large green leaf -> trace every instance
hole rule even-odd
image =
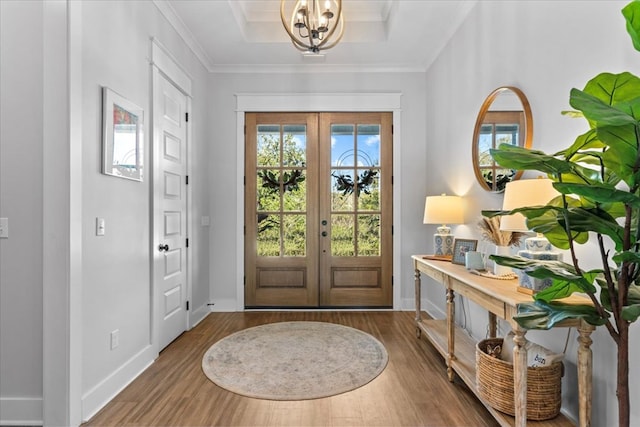
[[[631,37],[634,46],[636,50],[640,51],[640,1],[635,0],[631,2],[622,9],[622,13],[625,18],[626,22],[626,27],[628,32]]]
[[[571,208],[567,210],[567,214],[571,230],[578,232],[593,232],[605,235],[611,238],[615,245],[617,251],[623,251],[624,227],[620,226],[615,219],[604,210],[596,208],[592,209],[576,208]],[[559,219],[560,225],[565,226],[564,219]]]
[[[572,305],[555,302],[548,303],[539,300],[532,303],[528,303],[518,304],[518,313],[513,319],[522,327],[528,329],[550,329],[560,322],[569,319],[583,319],[588,323],[594,325],[601,325],[606,323],[606,319],[602,318],[593,306],[587,305]]]
[[[597,138],[596,130],[591,129],[587,132],[577,137],[573,144],[567,149],[559,153],[560,154],[564,155],[567,160],[572,160],[572,157],[577,153],[583,150],[598,149],[603,148],[604,144]]]
[[[619,74],[601,73],[589,81],[582,92],[575,89],[571,91],[570,103],[575,108],[583,112],[587,119],[596,121],[600,125],[621,125],[628,121],[628,117],[634,118],[630,106],[626,104],[637,99],[640,92],[640,79],[627,71]],[[590,97],[594,98],[601,102],[594,102]],[[604,112],[604,116],[599,115]]]
[[[596,289],[594,285],[588,286],[585,285],[586,283],[593,284],[595,278],[603,272],[602,270],[593,270],[591,271],[582,273],[583,281],[554,280],[553,284],[545,289],[542,290],[534,295],[534,299],[548,302],[559,299],[565,298],[571,295],[575,292],[588,292],[595,293]]]
[[[637,131],[640,129],[637,125],[613,126],[605,126],[597,128],[597,134],[599,139],[610,148],[603,153],[602,157],[605,167],[612,170],[630,186],[634,186],[640,179],[640,174],[637,170],[636,165],[638,161],[638,135]],[[637,110],[640,111],[640,106]]]
[[[533,150],[508,144],[502,144],[496,149],[490,149],[490,153],[494,159],[500,166],[511,169],[522,170],[536,170],[552,176],[563,176],[563,181],[578,182],[588,182],[601,180],[598,171],[591,168],[587,168],[579,164],[570,162],[547,154],[538,150]]]
[[[634,194],[627,191],[618,190],[614,186],[603,184],[594,184],[588,185],[569,183],[553,183],[553,187],[561,193],[566,194],[573,194],[588,198],[592,201],[599,203],[607,203],[620,202],[631,206],[635,208],[640,208],[640,198]]]
[[[635,251],[624,251],[614,255],[612,258],[613,261],[620,265],[624,262],[640,263],[640,253]]]
[[[564,262],[555,260],[533,260],[518,256],[509,257],[496,255],[491,255],[490,258],[497,264],[518,269],[532,277],[541,279],[550,278],[563,282],[569,282],[578,286],[581,292],[588,292],[595,293],[596,289],[592,283],[593,279],[589,277],[589,280],[577,273],[573,266]]]
[[[627,306],[623,307],[622,314],[623,319],[632,322],[636,321],[640,315],[640,288],[634,285],[630,287],[627,296]]]

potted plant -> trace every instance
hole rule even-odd
[[[528,329],[547,329],[566,318],[581,318],[591,324],[605,326],[617,347],[617,390],[619,426],[628,427],[630,422],[629,379],[629,327],[640,315],[640,78],[628,72],[617,74],[603,73],[590,80],[582,90],[571,89],[570,104],[576,111],[564,112],[569,116],[586,118],[591,129],[578,137],[570,147],[553,154],[505,145],[491,152],[496,162],[505,168],[541,171],[552,179],[560,195],[545,206],[522,208],[509,211],[482,211],[488,217],[519,212],[526,216],[529,229],[543,234],[556,247],[570,251],[569,262],[531,260],[520,257],[490,256],[497,264],[519,269],[536,278],[551,278],[553,285],[534,295],[534,302],[520,305],[516,322]],[[635,50],[640,51],[640,0],[634,0],[622,9]],[[585,243],[595,238],[601,262],[597,268],[587,269],[577,259],[575,245]],[[585,293],[593,305],[569,306],[556,301],[575,292]]]

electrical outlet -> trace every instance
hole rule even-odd
[[[9,238],[9,229],[8,218],[0,218],[0,238]]]
[[[119,329],[115,329],[117,330],[112,331],[110,335],[110,349],[113,350],[119,346]]]

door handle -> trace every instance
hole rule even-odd
[[[160,252],[168,252],[169,250],[169,245],[167,244],[163,244],[165,245],[160,244],[158,248]]]
[[[324,237],[326,237],[328,233],[325,231],[324,231],[320,234]]]

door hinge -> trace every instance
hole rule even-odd
[[[189,246],[189,238],[186,238],[186,240],[185,245],[187,249]]]
[[[391,125],[391,133],[393,136],[394,132],[394,125]]]
[[[246,128],[247,128],[245,124],[244,126],[244,135],[246,135]]]
[[[392,274],[391,281],[391,285],[393,288],[394,284],[394,277]]]
[[[187,175],[185,175],[185,185],[189,185],[189,176]]]
[[[391,185],[394,185],[394,177],[392,174],[391,179]]]
[[[185,112],[185,121],[188,122],[189,120],[189,113],[187,112]]]
[[[189,311],[189,302],[187,299],[186,304],[186,310]]]
[[[246,276],[247,275],[243,276],[243,285],[246,286]]]
[[[391,234],[394,235],[394,227],[392,224],[391,229]]]

